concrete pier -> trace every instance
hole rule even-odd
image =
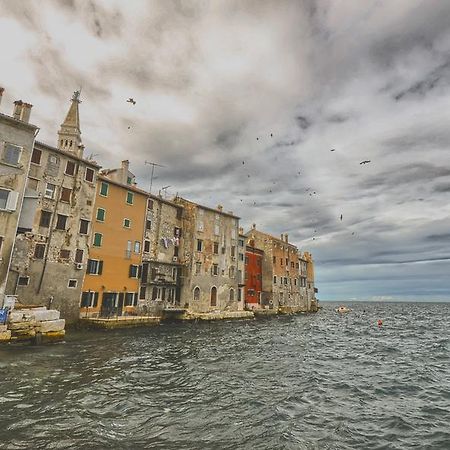
[[[109,329],[126,328],[148,326],[152,326],[159,325],[162,317],[152,316],[120,316],[112,318],[81,318],[80,321],[82,325],[91,328]]]

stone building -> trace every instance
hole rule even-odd
[[[238,257],[237,261],[238,265],[237,273],[238,277],[238,303],[239,301],[238,309],[245,309],[245,287],[246,283],[245,276],[245,257],[247,237],[244,235],[243,228],[239,227],[238,250]]]
[[[245,306],[250,309],[261,308],[262,291],[262,271],[264,252],[259,249],[254,247],[254,241],[249,239],[249,243],[246,245],[245,260]]]
[[[32,105],[17,100],[14,105],[13,117],[0,113],[0,307],[3,305],[10,263],[23,200],[34,141],[38,131],[37,127],[28,123]],[[0,87],[0,105],[4,90]]]
[[[142,247],[147,206],[148,193],[136,187],[135,177],[129,170],[129,161],[122,161],[121,167],[117,169],[106,169],[101,171],[97,180],[97,192],[94,203],[94,214],[92,228],[92,243],[89,253],[83,287],[79,313],[81,317],[107,317],[137,314],[140,283],[142,256]]]
[[[246,234],[250,241],[254,242],[254,247],[263,251],[264,256],[262,260],[262,290],[260,303],[262,307],[269,307],[278,308],[281,312],[285,312],[307,310],[307,306],[300,296],[299,275],[300,264],[299,259],[299,252],[297,247],[289,242],[287,234],[277,238],[261,231],[257,230],[254,224],[253,228]]]
[[[142,272],[139,300],[139,304],[144,312],[150,312],[154,314],[160,314],[164,309],[177,308],[181,307],[181,294],[180,279],[183,235],[182,222],[183,206],[154,195],[148,194],[147,211],[145,221],[145,234],[144,238]]]
[[[179,197],[173,201],[183,206],[182,226],[183,234],[183,250],[180,255],[183,268],[181,279],[181,305],[190,311],[200,313],[212,311],[235,311],[239,310],[238,293],[239,286],[238,279],[238,248],[239,218],[230,212],[224,212],[221,205],[215,209],[200,205]]]
[[[35,142],[28,174],[27,183],[7,286],[7,293],[17,295],[20,302],[26,304],[42,304],[59,310],[68,323],[78,320],[79,302],[91,236],[91,223],[96,187],[96,180],[99,167],[95,162],[83,158],[79,117],[79,94],[77,91],[72,98],[69,111],[58,133],[58,148],[39,142]]]
[[[315,294],[318,293],[318,289],[315,286],[315,276],[314,263],[311,252],[303,252],[303,258],[306,263],[306,295],[308,307],[308,311],[316,311],[318,306],[318,302]]]

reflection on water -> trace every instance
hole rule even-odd
[[[324,304],[324,309],[316,315],[281,317],[262,320],[164,325],[156,328],[109,332],[73,332],[68,337],[66,343],[39,347],[0,346],[0,372],[2,376],[0,398],[0,448],[127,448],[208,449],[359,449],[450,448],[450,417],[449,304],[380,304],[354,303],[352,313],[340,316],[334,312],[335,304]],[[384,320],[381,329],[375,324],[379,317]]]

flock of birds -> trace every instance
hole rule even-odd
[[[127,103],[133,104],[131,105],[136,105],[136,101],[132,98],[131,97],[126,100]],[[312,196],[318,194],[314,191],[310,192],[311,188],[307,188],[305,192],[308,192],[309,192],[309,196]],[[365,165],[371,163],[371,160],[364,160],[359,163],[361,165]],[[341,214],[340,216],[340,220],[342,223],[343,219],[343,214]],[[329,151],[334,152],[337,150],[333,148]],[[254,201],[252,205],[256,206],[256,201]],[[297,174],[298,177],[301,173],[299,170]],[[273,137],[273,133],[270,133],[270,137]],[[242,165],[245,165],[245,161],[242,161]],[[269,193],[272,193],[272,189],[269,189]],[[352,232],[352,236],[354,236],[356,232]],[[259,137],[256,137],[256,140],[259,141]],[[247,177],[250,178],[250,174],[247,174]],[[243,199],[240,199],[241,204],[243,201]],[[128,129],[132,128],[128,125]],[[318,232],[314,229],[314,233]],[[316,239],[317,238],[313,237],[312,240]],[[274,181],[273,184],[277,184]]]

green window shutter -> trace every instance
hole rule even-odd
[[[94,246],[99,247],[102,245],[102,234],[98,233],[95,233],[94,236]]]
[[[104,182],[102,182],[101,185],[100,193],[102,196],[106,196],[108,195],[108,191],[109,187],[108,183]]]
[[[100,260],[98,264],[98,275],[101,275],[102,274],[103,266],[103,260]]]
[[[98,220],[103,222],[105,219],[105,210],[101,208],[98,208],[97,211],[97,217],[96,215],[97,220]]]
[[[95,292],[94,296],[94,300],[93,307],[97,307],[98,303],[98,301],[99,293],[97,292]]]
[[[133,204],[133,193],[131,192],[127,192],[127,195],[126,200],[127,204]]]

